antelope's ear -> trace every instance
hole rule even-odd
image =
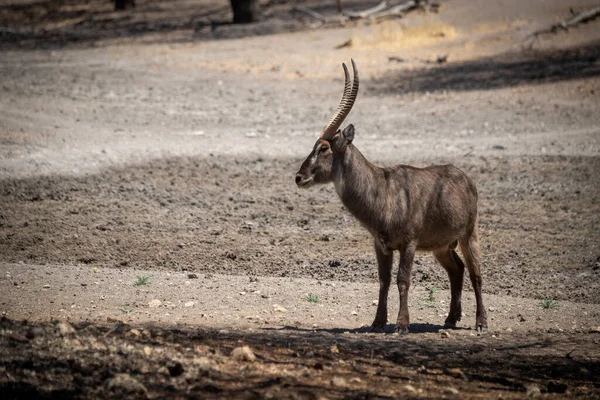
[[[342,132],[343,137],[347,140],[348,143],[352,143],[355,133],[355,129],[353,125],[354,124],[349,124]]]

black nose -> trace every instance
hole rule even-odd
[[[302,176],[298,174],[297,174],[295,178],[296,185],[297,184],[299,184],[302,180]]]

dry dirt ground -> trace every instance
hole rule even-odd
[[[527,396],[599,398],[600,394],[600,31],[596,20],[566,32],[532,38],[531,33],[596,4],[591,1],[447,1],[437,14],[411,13],[405,19],[309,30],[288,0],[264,2],[266,20],[253,26],[231,26],[228,5],[215,1],[141,1],[134,10],[114,14],[109,1],[0,1],[0,371],[1,398],[100,398],[104,397],[193,398],[518,398]],[[372,240],[344,209],[331,186],[298,191],[293,176],[338,102],[342,87],[340,63],[355,59],[361,73],[361,92],[348,120],[358,128],[355,143],[376,165],[453,163],[469,174],[478,184],[484,291],[491,329],[480,337],[474,333],[474,297],[467,279],[460,329],[448,331],[441,327],[450,304],[445,271],[427,253],[416,256],[410,293],[411,333],[403,336],[367,333],[375,313],[378,285]],[[336,2],[296,2],[334,16]],[[364,9],[378,1],[343,1],[347,9]],[[391,290],[389,322],[396,320],[397,292]],[[435,63],[439,55],[448,55],[446,64]]]

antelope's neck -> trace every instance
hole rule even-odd
[[[333,170],[333,180],[337,193],[346,207],[361,223],[373,232],[383,232],[385,228],[385,209],[386,189],[385,180],[381,169],[370,163],[357,148],[349,144],[344,154],[334,155]]]

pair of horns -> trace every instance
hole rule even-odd
[[[342,64],[345,76],[345,80],[343,96],[335,113],[323,129],[320,137],[324,139],[331,139],[347,116],[352,108],[358,92],[359,86],[359,77],[356,65],[353,59],[351,59],[354,77],[351,85],[351,82],[349,72],[345,64]]]

